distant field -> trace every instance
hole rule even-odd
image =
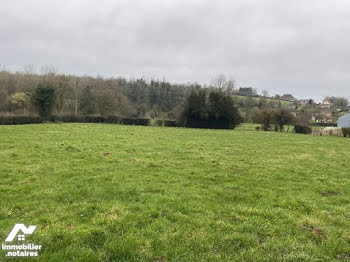
[[[237,127],[235,131],[256,131],[256,127],[262,128],[261,127],[261,125],[252,123],[245,123]],[[294,126],[290,125],[286,125],[285,127],[284,125],[284,132],[288,132],[290,133],[294,132]],[[326,127],[316,126],[311,126],[312,130],[322,130]],[[273,125],[272,128],[273,130]]]
[[[272,98],[255,97],[252,97],[252,99],[256,102],[257,102],[261,99],[266,99],[268,101],[272,101],[278,103],[280,101],[283,107],[287,107],[293,105],[293,102],[290,101],[280,100]],[[250,97],[246,96],[235,95],[233,96],[236,100],[240,100],[244,101]]]
[[[350,259],[350,163],[349,159],[350,139],[335,137],[318,137],[288,133],[247,131],[242,127],[235,130],[207,130],[176,128],[130,126],[101,124],[39,124],[18,126],[0,126],[0,239],[4,240],[15,223],[38,226],[36,232],[27,239],[44,246],[38,261],[262,261],[284,260],[289,261],[345,261]]]

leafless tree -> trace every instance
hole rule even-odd
[[[231,77],[227,77],[223,74],[220,74],[211,81],[211,86],[224,92],[228,95],[232,95],[234,91],[235,87],[235,85],[234,81]]]
[[[267,90],[263,90],[262,93],[262,94],[264,97],[268,97],[268,93],[269,94]]]

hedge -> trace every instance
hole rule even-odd
[[[311,134],[312,130],[310,127],[301,125],[294,125],[294,129],[295,133],[304,134]]]
[[[323,127],[337,127],[337,124],[331,123],[313,123],[312,126]]]
[[[344,137],[350,137],[350,128],[342,128],[342,132]]]
[[[105,120],[104,122],[106,123],[115,124],[119,124],[121,122],[121,118],[117,116],[108,116]]]
[[[185,125],[186,127],[195,128],[199,128],[218,129],[231,129],[235,128],[231,126],[230,125],[226,120],[197,120],[189,119],[191,120],[187,120]]]
[[[42,118],[37,116],[0,116],[0,125],[14,125],[27,124],[42,123]]]
[[[120,123],[126,125],[139,125],[148,126],[150,121],[150,119],[146,118],[122,118]]]
[[[156,121],[155,119],[154,125],[157,126],[174,127],[179,127],[181,126],[180,123],[174,120],[165,120],[157,119]]]
[[[110,116],[106,117],[90,115],[86,116],[66,115],[61,116],[51,116],[49,119],[50,122],[76,123],[105,123],[116,124],[133,125],[137,125],[148,126],[150,123],[150,119],[146,118],[123,118],[116,116]],[[10,125],[23,124],[42,123],[42,118],[35,116],[0,116],[0,125]],[[180,126],[178,122],[173,120],[156,120],[156,125],[163,126],[172,127],[176,127]]]
[[[181,126],[177,121],[173,120],[164,120],[164,126],[169,127],[179,127]]]

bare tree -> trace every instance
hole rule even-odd
[[[76,79],[75,82],[75,115],[78,115],[78,79]]]
[[[226,94],[228,95],[232,95],[234,91],[235,85],[233,78],[229,77],[227,77],[223,74],[220,74],[211,81],[211,86],[222,91]]]
[[[41,73],[44,77],[44,81],[49,83],[53,84],[56,76],[58,72],[58,68],[57,68],[53,66],[45,65],[46,66],[42,66],[40,71]]]
[[[25,75],[30,75],[35,74],[35,68],[33,64],[28,64],[23,66],[23,70]]]
[[[215,88],[222,90],[224,89],[226,84],[227,80],[226,76],[223,74],[221,74],[219,75],[212,80],[212,86]]]
[[[233,95],[235,88],[235,83],[233,79],[234,78],[229,77],[226,83],[225,89],[225,93],[228,95]]]
[[[268,131],[270,130],[273,119],[273,117],[274,111],[270,109],[265,109],[259,110],[258,108],[254,108],[252,111],[252,121],[255,123],[261,124],[262,128],[264,131]]]
[[[267,90],[263,90],[262,93],[262,94],[264,97],[268,97],[269,94]]]

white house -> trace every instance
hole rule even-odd
[[[330,100],[326,100],[319,106],[322,108],[327,108],[328,109],[332,107],[333,105],[333,104]]]
[[[341,127],[350,128],[350,113],[347,114],[343,116],[338,119],[338,125],[336,126]]]

